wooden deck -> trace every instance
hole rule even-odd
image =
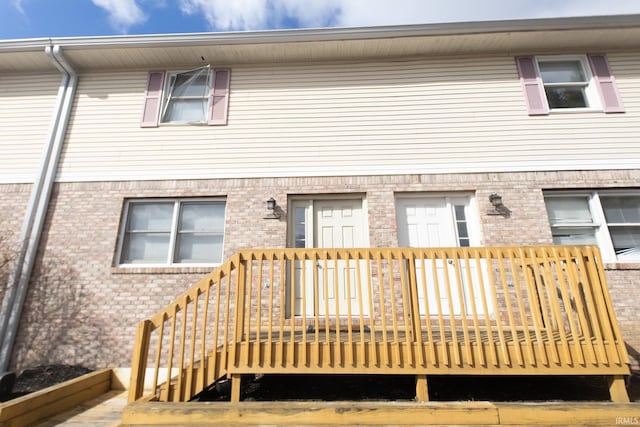
[[[127,370],[102,370],[2,404],[4,426],[66,427],[79,426],[105,427],[162,425],[239,426],[269,425],[278,426],[376,425],[380,426],[423,425],[602,425],[629,424],[640,409],[640,395],[635,393],[636,403],[618,403],[585,401],[585,396],[577,396],[582,402],[523,402],[471,401],[414,403],[406,393],[398,400],[365,400],[356,402],[303,400],[295,394],[295,400],[226,402],[164,402],[141,400],[128,405],[121,381]]]
[[[415,374],[417,401],[428,401],[427,381],[429,375],[610,375],[613,401],[628,402],[623,377],[629,374],[628,359],[609,296],[599,251],[594,247],[551,246],[547,247],[303,249],[241,251],[137,329],[129,402],[141,399],[149,368],[153,393],[146,399],[183,402],[226,375],[232,382],[231,401],[239,402],[241,375],[262,373],[313,374]]]
[[[126,405],[127,400],[126,391],[122,390],[111,390],[102,395],[78,405],[71,409],[57,414],[45,421],[34,426],[35,427],[85,427],[89,426],[94,427],[118,427],[121,425],[122,413]]]

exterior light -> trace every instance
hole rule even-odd
[[[281,215],[281,214],[278,209],[276,200],[272,197],[266,201],[266,203],[267,211],[263,217],[265,219],[279,219]]]
[[[492,206],[492,208],[487,211],[487,215],[496,215],[509,216],[512,212],[503,204],[502,197],[498,193],[493,193],[489,196],[489,200]]]

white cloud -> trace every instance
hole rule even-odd
[[[262,0],[243,0],[223,1],[213,0],[180,0],[180,7],[183,12],[190,15],[202,14],[212,28],[223,30],[240,29],[255,29],[262,28],[266,25],[267,13],[266,2]]]
[[[634,13],[640,13],[640,0],[550,0],[368,0],[179,0],[182,12],[191,15],[201,14],[213,30],[252,30],[296,25],[303,27],[392,25],[442,22],[495,20],[544,17],[600,15]]]
[[[147,18],[143,11],[137,4],[135,0],[91,0],[95,5],[106,10],[108,12],[111,25],[118,31],[125,33],[131,26],[145,22]]]
[[[573,16],[577,15],[582,16],[610,15],[635,13],[636,14],[640,13],[640,0],[609,0],[605,1],[591,0],[586,1],[582,0],[565,0],[561,2],[554,0],[546,0],[542,3],[548,6],[543,10],[538,10],[537,16],[549,17],[556,16]]]
[[[23,15],[25,15],[25,12],[23,7],[22,4],[24,0],[12,0],[12,3],[16,10],[20,12]]]
[[[378,2],[373,8],[369,0],[345,0],[342,5],[339,23],[345,26],[389,25],[423,23],[498,20],[549,17],[604,15],[631,13],[640,13],[640,0],[609,0],[605,2],[598,0],[487,0],[397,0],[386,2]]]
[[[341,7],[340,6],[343,2],[339,0],[311,1],[289,0],[273,1],[274,11],[281,7],[288,18],[293,18],[300,22],[304,27],[318,27],[325,26],[332,23],[335,25],[335,21],[338,16]]]
[[[325,26],[333,20],[339,7],[339,0],[249,0],[180,0],[180,7],[183,12],[190,15],[202,14],[213,30],[251,30],[283,27],[292,22],[303,27]]]

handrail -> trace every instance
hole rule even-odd
[[[528,247],[413,248],[252,249],[239,252],[151,318],[140,323],[136,337],[129,400],[134,402],[144,395],[144,382],[151,376],[150,387],[153,398],[164,401],[186,401],[226,374],[299,372],[312,373],[494,373],[530,374],[544,371],[552,373],[604,373],[604,368],[617,375],[628,371],[627,357],[608,292],[599,250],[592,246],[532,246]]]
[[[229,323],[232,278],[239,264],[239,256],[235,255],[202,279],[149,319],[143,321],[138,325],[133,356],[129,402],[142,398],[148,378],[147,367],[150,361],[153,367],[152,379],[148,385],[154,395],[159,392],[161,382],[177,376],[181,393],[176,396],[177,400],[188,400],[198,390],[213,382],[225,373],[226,361],[217,360],[218,352],[210,354],[211,346],[216,349],[218,345],[222,345],[221,355],[226,357],[226,351],[231,335],[228,327]],[[168,400],[169,387],[164,387],[160,400]],[[187,322],[191,322],[191,328],[187,328]],[[182,313],[182,318],[178,318],[178,313]],[[201,363],[197,369],[196,362]]]

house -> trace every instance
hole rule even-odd
[[[54,362],[92,366],[130,366],[135,328],[241,250],[272,248],[531,247],[542,245],[598,245],[613,307],[632,369],[640,370],[640,303],[640,15],[359,28],[9,40],[0,42],[0,227],[4,241],[21,250],[4,296],[0,321],[2,370]],[[343,301],[318,309],[328,296],[304,297],[299,289],[272,300],[296,316],[316,310],[329,317],[340,311],[361,318],[370,314],[364,295],[355,306]],[[441,299],[440,315],[458,316],[484,292],[472,284],[445,298],[432,287],[416,294],[416,308],[423,310]],[[337,266],[334,277],[355,283],[354,268]],[[430,269],[450,270],[435,264],[411,267],[414,282]],[[274,284],[273,276],[255,280],[266,293]],[[291,275],[305,275],[304,258]],[[497,307],[485,300],[485,314]],[[515,283],[505,280],[505,294]]]

